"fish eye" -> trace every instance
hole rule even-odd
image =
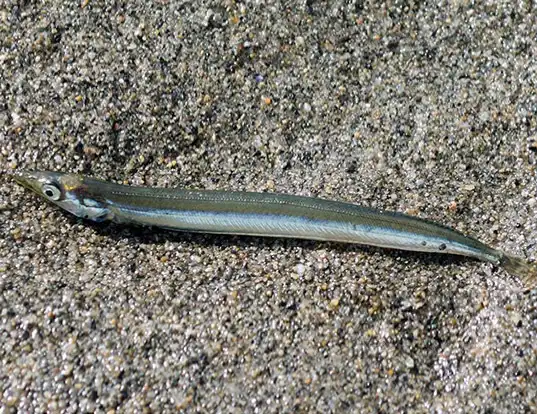
[[[61,196],[61,192],[59,188],[54,185],[46,184],[47,185],[43,185],[42,190],[43,194],[48,198],[53,201],[57,201],[59,200]]]

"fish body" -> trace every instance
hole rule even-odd
[[[84,219],[158,227],[170,230],[269,237],[280,237],[353,243],[405,250],[460,255],[469,257],[499,265],[522,279],[526,286],[532,286],[536,283],[537,271],[535,266],[521,259],[508,255],[458,231],[430,221],[399,213],[372,209],[349,203],[316,198],[274,193],[216,191],[126,186],[83,176],[54,172],[20,172],[15,177],[16,181],[73,214]]]

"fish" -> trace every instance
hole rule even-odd
[[[472,258],[498,266],[517,278],[527,291],[537,286],[537,265],[522,258],[514,256],[489,246],[475,238],[435,222],[401,213],[375,209],[345,202],[289,194],[172,188],[160,188],[122,185],[86,176],[61,172],[33,171],[19,171],[14,174],[15,181],[68,212],[80,218],[97,222],[109,221],[120,224],[148,226],[169,230],[234,235],[303,239],[348,243],[419,252],[459,255]]]

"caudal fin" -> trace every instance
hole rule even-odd
[[[537,287],[537,264],[528,262],[524,259],[512,256],[504,254],[500,260],[500,266],[504,268],[508,272],[512,275],[520,279],[523,283],[526,290],[530,290]]]

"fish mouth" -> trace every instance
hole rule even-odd
[[[18,171],[13,174],[13,179],[20,185],[34,192],[38,193],[40,188],[40,179],[37,173],[33,172],[25,171]]]

